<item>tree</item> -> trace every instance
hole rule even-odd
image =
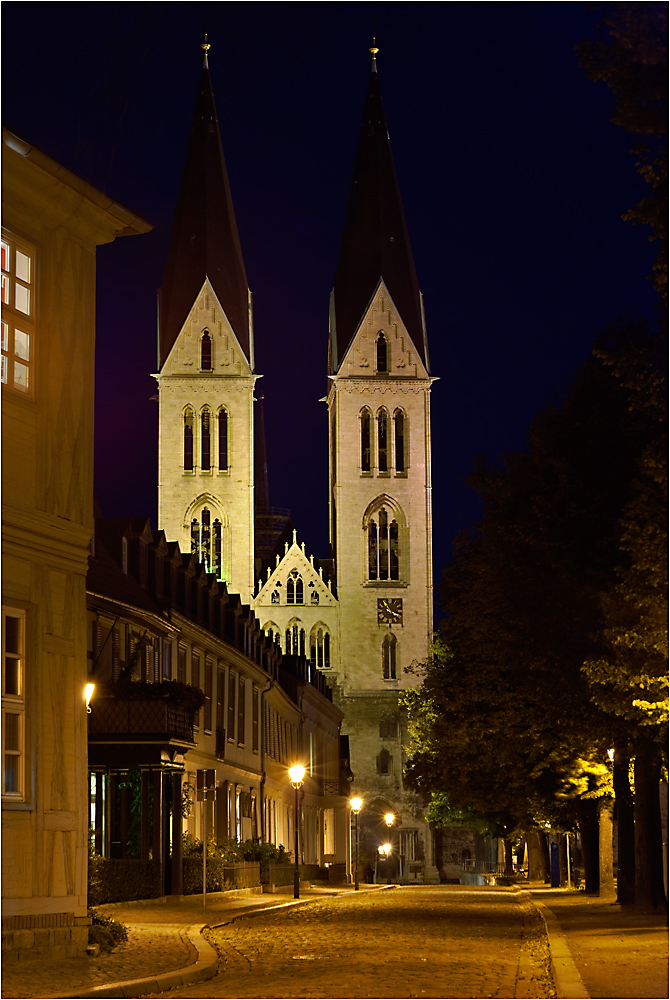
[[[482,814],[507,812],[525,829],[541,818],[568,829],[577,817],[586,836],[599,795],[613,793],[606,751],[631,739],[631,720],[594,695],[593,678],[582,666],[603,661],[610,644],[606,608],[630,562],[626,547],[626,515],[638,500],[640,464],[649,449],[649,405],[630,406],[630,358],[648,359],[637,367],[653,380],[658,370],[646,324],[616,323],[577,374],[566,400],[543,411],[530,427],[528,447],[493,466],[481,462],[471,479],[483,503],[483,516],[475,531],[458,536],[455,559],[445,572],[441,595],[446,616],[434,655],[424,668],[423,686],[407,696],[415,739],[408,765],[408,778],[428,791],[447,791],[456,807],[470,806]],[[649,388],[640,387],[639,402],[649,399]],[[597,871],[590,873],[589,884],[597,886]]]
[[[617,2],[593,5],[603,9],[600,39],[582,41],[577,47],[580,63],[591,80],[605,82],[615,96],[613,122],[629,132],[644,136],[646,142],[631,150],[637,157],[636,168],[650,188],[649,194],[623,215],[624,219],[651,227],[650,241],[660,240],[660,247],[653,268],[652,280],[657,291],[667,306],[668,260],[667,251],[668,184],[667,155],[668,89],[667,58],[667,8],[665,4],[650,2]]]

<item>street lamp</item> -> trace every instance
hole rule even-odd
[[[359,873],[358,866],[359,844],[359,823],[358,818],[363,802],[360,797],[354,797],[350,799],[350,805],[355,817],[355,878],[354,885],[355,891],[359,891]]]
[[[386,843],[381,845],[379,849],[379,853],[383,855],[386,862],[387,878],[387,884],[391,883],[390,882],[388,861],[391,851],[391,843]]]
[[[295,790],[295,825],[294,848],[295,865],[294,872],[294,898],[299,899],[299,885],[300,877],[299,868],[298,845],[299,809],[298,792],[303,782],[305,774],[305,768],[299,765],[295,765],[289,769],[290,781]]]
[[[391,812],[387,812],[384,817],[384,820],[387,826],[390,830],[395,821],[395,815]],[[391,845],[384,845],[384,852],[386,857],[387,863],[387,883],[390,883],[389,872],[388,857],[391,850]],[[385,847],[389,847],[388,851],[386,851]]]

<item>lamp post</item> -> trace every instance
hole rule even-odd
[[[355,872],[354,885],[355,891],[359,891],[359,874],[358,865],[359,843],[359,814],[363,803],[361,798],[357,797],[350,798],[350,805],[355,817]]]
[[[390,829],[393,825],[395,821],[395,815],[391,812],[387,812],[384,817],[385,825]],[[390,881],[389,876],[389,871],[388,858],[391,848],[389,843],[389,852],[385,851],[387,862],[387,883],[391,882]]]
[[[379,853],[383,855],[386,862],[387,878],[387,885],[390,881],[389,876],[389,867],[388,862],[391,851],[391,843],[386,843],[381,845],[379,849]]]
[[[295,790],[295,817],[294,856],[295,860],[294,877],[294,898],[299,899],[299,884],[300,878],[298,848],[299,807],[298,792],[303,782],[305,774],[305,768],[299,765],[295,765],[289,769],[290,781]]]

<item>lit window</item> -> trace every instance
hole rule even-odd
[[[25,616],[23,612],[3,608],[2,619],[3,640],[2,659],[2,798],[22,802],[25,796]]]
[[[33,346],[31,342],[34,333],[33,322],[33,266],[34,252],[20,246],[9,235],[5,235],[1,243],[2,281],[2,384],[29,396],[33,389]]]

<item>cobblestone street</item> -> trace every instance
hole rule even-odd
[[[279,912],[242,917],[206,934],[220,955],[220,974],[208,982],[173,991],[169,995],[187,997],[270,998],[403,997],[478,998],[543,998],[555,996],[548,970],[548,952],[533,906],[509,892],[447,886],[395,888],[325,899]]]

